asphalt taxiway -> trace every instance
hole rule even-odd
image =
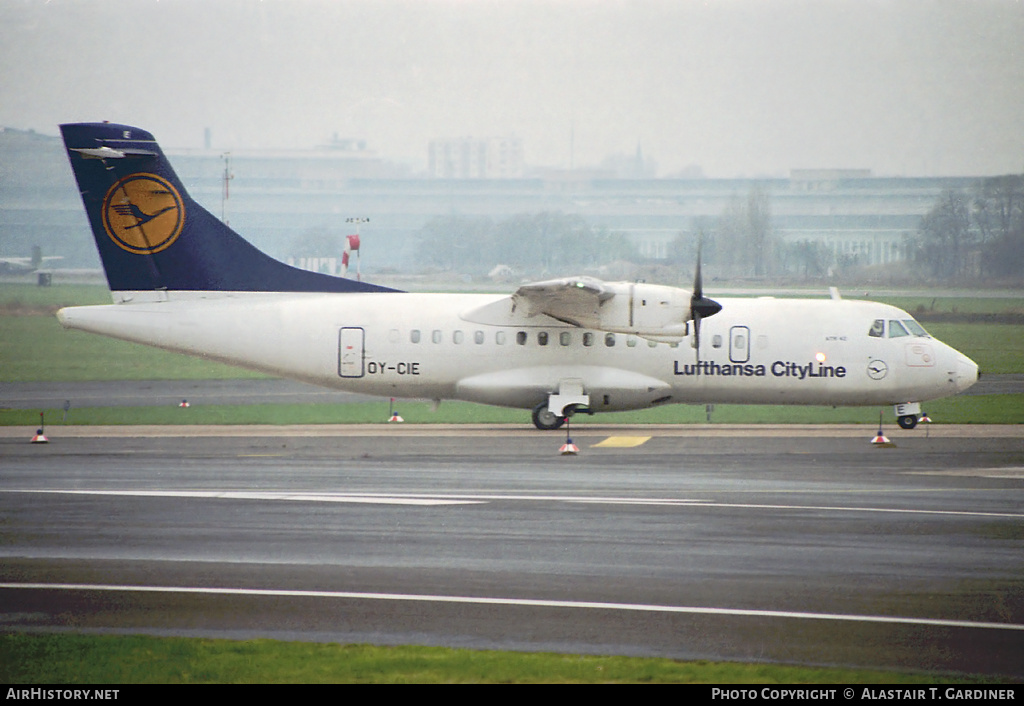
[[[540,433],[526,426],[355,426],[347,427],[55,427],[48,445],[30,444],[31,428],[3,428],[0,435],[0,623],[6,631],[64,630],[404,644],[828,664],[1024,675],[1024,427],[937,426],[886,432],[896,447],[872,446],[873,429],[858,427],[600,426],[574,430],[579,456],[560,456],[564,433]]]

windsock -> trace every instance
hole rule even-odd
[[[361,274],[359,265],[360,261],[359,256],[360,236],[357,234],[346,236],[346,246],[342,258],[342,263],[341,274],[343,277],[347,276],[351,253],[355,251],[357,262],[357,270],[356,279],[361,282]]]

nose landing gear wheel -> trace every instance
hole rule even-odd
[[[906,416],[901,416],[897,419],[899,426],[903,429],[910,430],[915,428],[918,422],[918,417],[915,415],[904,415]]]

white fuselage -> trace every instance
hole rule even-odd
[[[459,399],[519,408],[535,408],[568,381],[580,386],[594,412],[642,408],[665,403],[731,403],[841,405],[882,405],[917,402],[956,394],[977,381],[977,367],[970,359],[933,338],[886,327],[883,335],[868,335],[874,323],[913,320],[905,311],[874,302],[822,299],[719,299],[723,311],[702,322],[698,363],[691,332],[677,343],[655,342],[633,335],[578,328],[547,317],[513,310],[510,297],[499,295],[393,293],[351,294],[212,294],[171,292],[168,300],[63,309],[58,315],[64,326],[206,357],[289,378],[370,395],[438,399]]]

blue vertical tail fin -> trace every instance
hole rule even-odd
[[[393,292],[388,288],[293,268],[262,253],[192,199],[151,134],[135,127],[105,123],[62,124],[61,131],[111,291],[326,292]]]

